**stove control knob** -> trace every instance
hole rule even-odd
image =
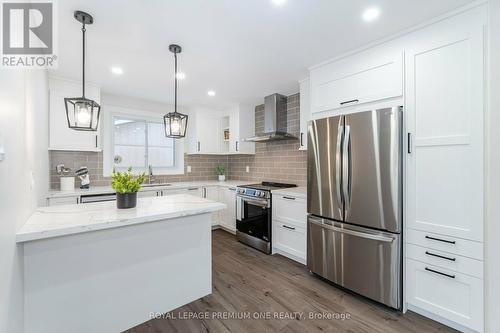
[[[257,191],[259,190],[255,191],[255,196],[260,196],[261,192],[262,191]]]
[[[260,197],[264,197],[265,196],[265,192],[260,192],[259,195]]]

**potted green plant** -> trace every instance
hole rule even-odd
[[[117,208],[120,209],[132,208],[136,206],[137,202],[137,193],[141,188],[141,186],[145,179],[145,172],[137,176],[132,174],[132,167],[129,167],[126,172],[120,172],[113,168],[112,177],[112,182],[111,187],[116,191],[117,199]]]
[[[225,166],[223,165],[218,165],[215,170],[216,170],[216,174],[218,175],[218,180],[221,181],[225,181]]]

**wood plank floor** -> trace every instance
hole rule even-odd
[[[208,332],[354,332],[358,333],[369,332],[389,333],[394,332],[457,332],[414,313],[401,314],[341,290],[309,274],[305,266],[279,255],[269,256],[261,253],[236,241],[234,236],[221,230],[213,231],[213,294],[168,313],[169,318],[153,319],[127,331],[125,333]],[[349,316],[348,319],[322,318],[309,318],[310,314],[317,314],[334,317],[335,313]],[[243,318],[216,318],[236,313]],[[192,315],[201,316],[208,316],[208,319],[200,318],[185,319]],[[274,318],[274,316],[284,316],[285,318]]]

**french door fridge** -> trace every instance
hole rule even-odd
[[[307,239],[307,265],[309,270],[341,286],[393,308],[401,309],[402,303],[402,150],[403,143],[402,124],[402,107],[393,107],[321,119],[311,121],[308,126],[308,191],[307,202],[308,216]]]

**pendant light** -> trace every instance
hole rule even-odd
[[[85,39],[86,25],[93,24],[93,18],[90,14],[80,11],[74,11],[74,18],[82,24],[83,55],[82,60],[82,97],[64,98],[67,118],[69,128],[81,131],[97,131],[99,121],[100,109],[100,105],[94,101],[85,97]]]
[[[177,68],[177,54],[181,52],[182,48],[178,45],[173,44],[169,46],[169,50],[174,54],[175,71],[174,78],[175,85],[174,86],[174,111],[164,115],[164,119],[165,133],[166,137],[171,138],[177,139],[185,137],[188,119],[187,115],[177,112],[177,81],[178,77]]]

